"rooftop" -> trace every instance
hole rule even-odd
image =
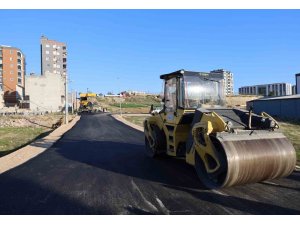
[[[252,100],[253,101],[261,101],[276,100],[291,99],[300,99],[300,94],[297,94],[295,95],[282,96],[276,97],[268,97]]]

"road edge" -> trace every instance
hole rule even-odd
[[[115,114],[115,115],[112,114],[111,116],[117,120],[125,124],[126,125],[127,125],[133,128],[142,132],[144,132],[144,128],[140,126],[130,122],[125,119],[120,115]]]
[[[75,126],[76,123],[80,120],[80,116],[76,116],[69,124],[64,124],[59,127],[45,137],[38,139],[34,141],[28,145],[0,158],[0,174],[1,174],[24,163],[33,158],[37,156],[46,150],[53,146],[53,144],[59,140],[65,133]]]

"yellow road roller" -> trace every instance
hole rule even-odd
[[[80,106],[78,111],[81,113],[82,112],[92,112],[94,103],[96,98],[96,94],[94,93],[80,93]]]
[[[280,132],[278,122],[264,111],[260,115],[253,113],[253,109],[225,108],[224,83],[222,78],[210,73],[180,70],[172,73],[159,76],[164,82],[163,110],[159,111],[152,111],[151,116],[144,121],[145,147],[147,155],[151,157],[156,157],[162,154],[171,156],[184,158],[186,162],[194,167],[202,183],[208,188],[220,188],[269,180],[290,175],[296,166],[296,155],[294,147],[286,137]]]

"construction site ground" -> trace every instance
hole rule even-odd
[[[47,135],[52,132],[55,127],[59,126],[63,120],[63,114],[46,114],[44,115],[18,115],[4,116],[0,116],[0,157],[8,154],[13,152],[39,138],[45,137]],[[74,117],[74,115],[70,115],[69,118],[71,121]]]

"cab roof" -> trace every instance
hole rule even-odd
[[[171,73],[161,75],[160,78],[161,79],[167,80],[172,78],[175,77],[182,77],[183,75],[192,76],[207,76],[210,74],[206,72],[205,72],[185,71],[187,70],[182,69]]]

